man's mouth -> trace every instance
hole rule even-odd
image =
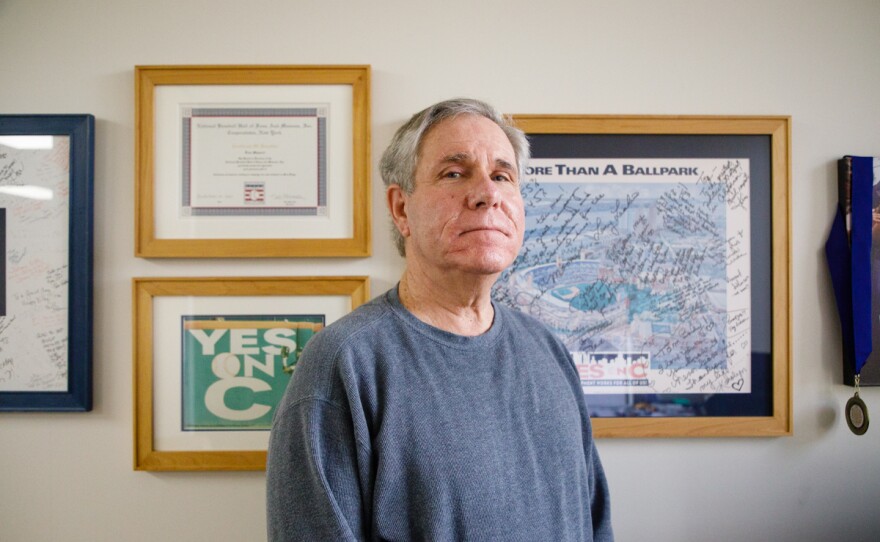
[[[500,228],[493,227],[489,226],[482,226],[480,227],[470,228],[463,231],[462,235],[470,233],[487,232],[492,232],[499,233],[506,236],[507,232]]]

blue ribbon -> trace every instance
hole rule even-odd
[[[852,353],[855,374],[859,374],[872,350],[871,291],[871,258],[873,214],[873,157],[852,157],[851,195],[851,245],[847,233],[845,213],[839,204],[825,248],[826,256],[831,276],[841,324],[845,352]]]

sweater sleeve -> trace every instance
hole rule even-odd
[[[590,517],[592,521],[592,542],[614,542],[614,537],[611,517],[610,494],[606,476],[595,442],[589,408],[583,395],[575,362],[566,348],[554,338],[565,361],[565,366],[573,392],[580,404],[583,426],[583,446],[588,473],[588,478],[590,497]]]
[[[591,451],[589,460],[591,493],[591,515],[593,526],[593,542],[613,542],[614,538],[611,520],[609,490],[606,477],[594,442],[591,442]]]
[[[269,541],[294,541],[333,540],[348,541],[365,539],[363,513],[357,468],[356,443],[350,417],[343,408],[320,399],[310,398],[289,405],[276,416],[270,438],[267,462],[267,527]]]

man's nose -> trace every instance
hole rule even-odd
[[[492,208],[498,205],[500,201],[500,192],[497,182],[492,178],[490,173],[485,171],[479,171],[471,180],[471,186],[468,195],[468,208],[475,209],[482,207]]]

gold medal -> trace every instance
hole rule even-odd
[[[869,425],[869,420],[867,408],[865,404],[859,396],[859,387],[860,375],[855,375],[855,395],[847,401],[845,409],[845,415],[847,424],[852,432],[857,435],[862,435],[866,433]]]

